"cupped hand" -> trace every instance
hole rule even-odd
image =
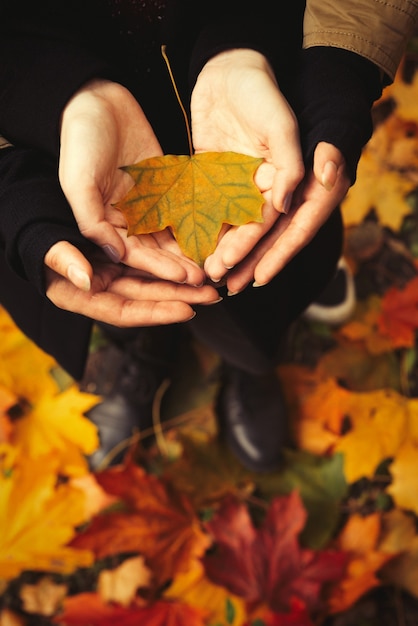
[[[160,156],[162,151],[158,141],[142,109],[131,93],[122,85],[110,81],[97,79],[85,84],[70,100],[63,111],[60,138],[59,178],[61,186],[72,209],[81,233],[88,239],[100,246],[113,261],[125,260],[126,241],[117,230],[126,226],[123,215],[111,205],[122,198],[133,185],[131,177],[120,168],[153,156]]]
[[[193,304],[213,304],[220,300],[217,290],[208,285],[197,286],[175,283],[170,280],[156,279],[146,268],[142,271],[121,263],[115,264],[98,250],[98,254],[89,260],[69,242],[61,241],[52,246],[45,256],[46,276],[46,295],[57,307],[86,316],[94,320],[104,322],[121,327],[157,325],[184,322],[194,317]]]
[[[289,214],[281,216],[249,255],[227,275],[227,284],[229,292],[233,294],[240,292],[252,281],[257,287],[266,284],[303,248],[308,244],[344,198],[350,186],[350,181],[345,169],[345,161],[340,151],[331,144],[322,142],[315,148],[313,170],[307,174],[294,196]]]
[[[263,158],[265,162],[259,167],[254,180],[264,194],[265,204],[263,210],[264,224],[251,223],[240,227],[223,227],[215,253],[205,265],[205,270],[211,279],[218,280],[226,273],[227,268],[235,265],[245,258],[282,213],[286,212],[290,206],[292,195],[303,176],[304,170],[300,146],[297,122],[292,110],[280,91],[271,68],[265,57],[257,51],[246,49],[226,51],[212,58],[202,69],[192,93],[191,104],[191,116],[193,145],[196,152],[209,151],[231,151]]]

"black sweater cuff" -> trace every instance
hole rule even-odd
[[[315,47],[301,51],[299,70],[294,76],[290,90],[286,95],[297,117],[300,129],[302,147],[306,164],[311,167],[316,145],[322,141],[333,144],[341,151],[346,161],[347,169],[351,184],[355,183],[357,166],[363,148],[372,135],[373,130],[371,113],[373,102],[381,96],[382,84],[379,69],[368,60],[352,52],[332,47]]]
[[[90,251],[95,247],[81,235],[70,207],[59,185],[55,164],[52,160],[36,151],[12,147],[0,150],[0,241],[6,255],[6,260],[15,273],[35,286],[40,293],[45,294],[44,273],[44,256],[51,246],[62,240],[68,241],[84,252]]]

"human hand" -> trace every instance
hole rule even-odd
[[[133,185],[131,177],[119,168],[153,156],[162,156],[162,150],[156,137],[140,106],[130,92],[121,85],[105,80],[93,80],[81,88],[66,105],[62,116],[59,173],[60,184],[72,209],[81,233],[102,248],[113,262],[126,261],[127,250],[126,223],[122,214],[111,205],[122,198]],[[165,236],[165,243],[174,252],[174,240],[170,243]],[[129,238],[131,247],[134,238]]]
[[[155,279],[147,270],[138,270],[121,263],[115,264],[98,249],[96,256],[89,261],[78,249],[68,242],[62,241],[53,245],[45,256],[46,276],[46,295],[57,307],[86,316],[92,319],[121,327],[130,327],[168,324],[187,321],[194,317],[193,304],[211,304],[219,301],[219,293],[210,285],[194,286],[175,283],[170,280]],[[143,241],[144,252],[151,251],[150,258],[155,254],[155,245],[148,241]]]
[[[291,209],[287,215],[282,215],[248,256],[227,274],[226,283],[230,294],[238,293],[253,281],[254,286],[261,286],[268,283],[302,248],[306,246],[344,198],[350,186],[350,180],[345,168],[345,161],[340,151],[330,144],[321,141],[315,149],[313,167],[312,171],[308,173],[294,195]],[[220,244],[228,248],[228,232]],[[219,271],[222,272],[222,265],[219,263]],[[235,234],[239,240],[239,229]]]
[[[255,174],[255,181],[264,195],[263,224],[252,223],[239,227],[226,227],[222,230],[216,252],[206,261],[205,270],[210,278],[218,280],[226,273],[228,267],[234,266],[249,253],[282,213],[286,213],[290,205],[293,192],[303,177],[304,169],[300,147],[297,123],[292,110],[278,88],[272,69],[263,55],[253,50],[241,49],[226,51],[212,58],[204,67],[198,77],[191,99],[191,113],[193,144],[196,152],[209,151],[233,151],[266,159]],[[226,231],[229,236],[225,239]]]

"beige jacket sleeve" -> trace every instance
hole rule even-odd
[[[316,46],[332,46],[352,51],[372,61],[379,67],[393,80],[395,74],[408,42],[418,23],[418,0],[392,0],[388,2],[381,0],[307,0],[304,21],[304,48]]]

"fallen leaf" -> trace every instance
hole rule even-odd
[[[84,514],[85,506],[83,493],[67,484],[57,484],[56,470],[59,466],[59,460],[51,456],[43,458],[39,461],[28,459],[20,459],[0,474],[0,578],[10,580],[26,569],[66,573],[71,572],[78,567],[91,565],[93,556],[90,551],[71,548],[66,545],[76,535],[76,528],[86,521]]]
[[[134,599],[138,589],[150,587],[151,578],[151,572],[144,562],[143,557],[138,556],[127,559],[119,566],[111,570],[105,569],[100,572],[98,580],[98,592],[102,599],[107,602],[115,602],[126,607],[130,605]]]
[[[341,204],[344,222],[347,227],[359,223],[374,209],[381,224],[390,228],[395,231],[399,229],[405,216],[411,214],[411,208],[407,201],[407,195],[415,188],[415,183],[400,176],[398,172],[387,169],[377,161],[369,149],[365,148],[358,165],[356,183],[350,189],[346,197]]]
[[[396,392],[389,389],[373,392],[352,394],[350,406],[347,411],[347,419],[349,423],[349,429],[339,440],[335,446],[334,450],[344,453],[344,472],[347,482],[351,483],[363,477],[372,478],[379,464],[384,460],[392,457],[397,454],[407,435],[411,416],[415,411],[405,398]]]
[[[109,494],[117,496],[125,505],[125,511],[112,511],[95,517],[85,531],[77,536],[70,544],[74,547],[92,550],[98,558],[125,552],[136,552],[144,556],[147,564],[152,570],[156,583],[161,585],[171,579],[176,573],[187,571],[191,559],[201,556],[209,545],[209,539],[187,497],[156,476],[146,474],[143,469],[133,463],[108,469],[96,475],[98,482]]]
[[[85,417],[84,413],[93,406],[99,402],[99,397],[94,395],[81,392],[75,384],[60,394],[55,391],[52,395],[46,394],[39,398],[37,402],[26,415],[15,422],[13,442],[23,455],[35,459],[52,452],[58,453],[62,461],[61,472],[69,474],[84,474],[88,471],[84,455],[92,454],[97,448],[99,444],[98,434],[96,426]]]
[[[23,606],[23,610],[29,613],[33,613],[45,616],[51,616],[58,612],[65,597],[68,591],[68,585],[64,584],[58,584],[49,576],[44,576],[35,584],[23,584],[20,590],[20,596]]]
[[[378,321],[378,325],[380,333],[390,338],[393,348],[404,348],[414,346],[416,333],[418,326],[418,276],[408,282],[404,288],[400,289],[393,287],[387,291],[382,299],[381,308],[381,312]]]
[[[148,626],[206,626],[205,614],[198,609],[179,602],[169,602],[159,601],[147,607],[138,606],[133,604],[127,608],[116,604],[104,602],[97,593],[83,593],[66,598],[63,612],[53,618],[53,622],[61,626],[116,626],[137,626],[141,625]]]
[[[412,511],[418,515],[418,502],[417,498],[418,488],[418,442],[409,441],[405,441],[403,445],[397,450],[396,455],[390,466],[390,473],[392,477],[392,482],[386,490],[393,498],[397,506]]]
[[[199,608],[207,612],[208,624],[223,624],[226,622],[230,626],[242,626],[245,620],[246,612],[245,604],[242,599],[232,594],[224,587],[214,584],[206,577],[202,563],[196,560],[190,566],[187,572],[177,575],[170,586],[164,593],[165,598],[184,602],[188,605]]]
[[[263,197],[254,182],[254,174],[262,159],[230,152],[203,152],[190,157],[185,155],[168,155],[150,158],[139,163],[122,168],[134,179],[134,186],[122,200],[114,205],[124,214],[128,224],[128,235],[157,232],[170,227],[182,251],[201,265],[214,250],[222,224],[241,225],[253,221],[262,222],[262,213]]]
[[[308,611],[317,609],[321,602],[321,591],[324,583],[342,576],[346,558],[343,553],[331,550],[317,551],[301,548],[298,537],[306,522],[306,513],[299,495],[295,490],[289,495],[275,498],[270,505],[264,521],[260,528],[255,528],[245,506],[232,499],[226,499],[213,519],[206,524],[213,537],[213,549],[203,558],[206,574],[214,583],[225,586],[230,592],[241,597],[251,605],[265,602],[272,611],[281,612],[289,610],[290,598],[298,598],[305,604]]]
[[[365,517],[355,514],[350,517],[337,539],[337,548],[350,555],[345,576],[332,587],[328,602],[331,612],[341,612],[353,605],[361,596],[374,587],[378,586],[380,582],[376,574],[386,562],[394,556],[380,551],[378,545],[381,529],[381,514],[375,513]]]

